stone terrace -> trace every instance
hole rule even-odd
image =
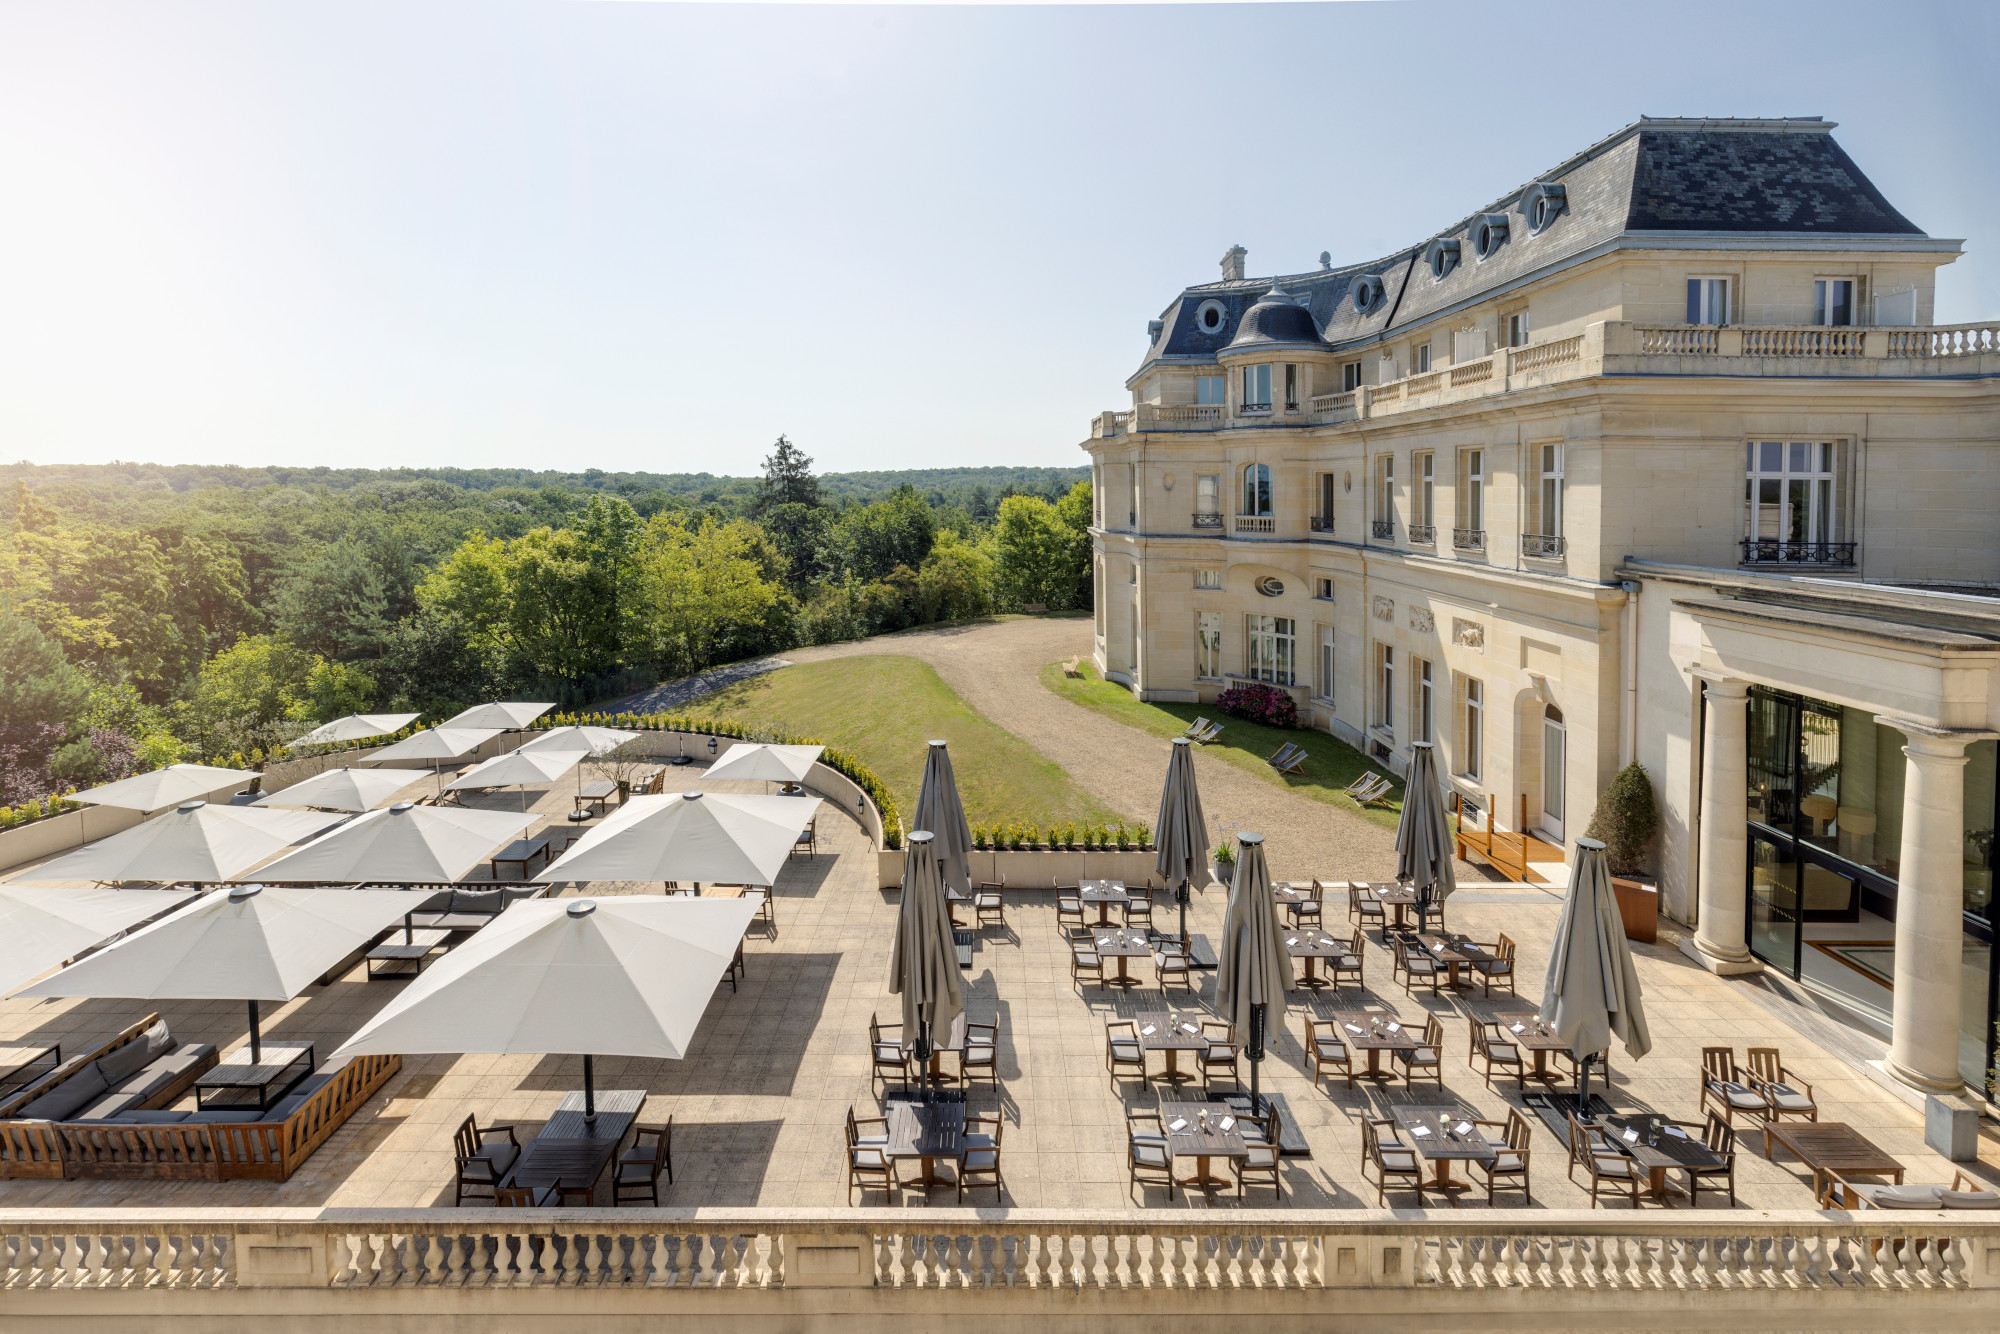
[[[819,855],[791,861],[776,890],[777,931],[753,926],[741,991],[720,986],[686,1061],[598,1059],[599,1088],[646,1088],[645,1123],[673,1117],[675,1185],[662,1191],[664,1205],[822,1207],[845,1205],[843,1114],[873,1115],[882,1104],[866,1051],[869,1015],[894,1020],[900,1004],[885,990],[897,895],[874,886],[874,855],[850,818],[823,807]],[[1005,927],[985,927],[967,981],[971,1017],[1000,1023],[1000,1091],[974,1090],[971,1106],[1004,1115],[1005,1205],[1029,1208],[1239,1208],[1233,1195],[1168,1203],[1161,1189],[1127,1190],[1123,1112],[1154,1099],[1129,1078],[1113,1086],[1104,1067],[1105,1023],[1158,1002],[1149,961],[1133,961],[1144,982],[1126,995],[1072,987],[1049,890],[1009,893]],[[447,1206],[453,1201],[451,1131],[465,1116],[517,1125],[524,1142],[582,1077],[576,1056],[412,1056],[399,1074],[288,1182],[0,1181],[0,1207]],[[1397,1105],[1462,1104],[1498,1121],[1519,1101],[1508,1080],[1491,1092],[1467,1064],[1467,1016],[1496,1009],[1473,994],[1408,996],[1390,980],[1389,954],[1370,940],[1367,994],[1297,992],[1261,1078],[1264,1091],[1283,1095],[1312,1151],[1284,1163],[1288,1207],[1375,1208],[1375,1189],[1361,1178],[1361,1117]],[[1920,1114],[1856,1060],[1832,1053],[1808,1037],[1824,1023],[1747,983],[1717,980],[1665,947],[1635,946],[1656,1047],[1638,1063],[1613,1050],[1613,1102],[1695,1121],[1702,1045],[1779,1045],[1792,1069],[1815,1086],[1823,1119],[1848,1122],[1907,1164],[1912,1182],[1949,1182],[1953,1167],[1924,1148]],[[1429,1012],[1445,1022],[1445,1088],[1313,1088],[1302,1067],[1302,1014],[1367,1004],[1420,1026]],[[1464,889],[1451,910],[1452,927],[1488,940],[1501,930],[1519,940],[1522,1002],[1533,1008],[1560,899],[1546,888],[1487,886]],[[265,1014],[267,1038],[317,1041],[322,1058],[405,984],[365,981],[361,969]],[[71,1051],[101,1041],[148,1010],[142,1001],[0,1001],[0,1045],[55,1038]],[[1737,1187],[1741,1208],[1799,1210],[1814,1206],[1799,1164],[1765,1162],[1754,1130],[1741,1141]],[[182,1038],[234,1046],[246,1040],[244,1008],[235,1002],[160,1006]],[[1564,1145],[1536,1123],[1532,1193],[1537,1206],[1584,1208],[1588,1192],[1567,1182]],[[1195,898],[1190,929],[1217,939],[1226,895],[1218,888]],[[560,820],[567,783],[537,793],[537,809]],[[656,885],[563,886],[565,895],[658,891]],[[1249,1206],[1271,1208],[1269,1189],[1252,1187]],[[508,792],[479,803],[510,809],[519,798]],[[1330,928],[1345,926],[1344,899],[1328,912]],[[1213,974],[1200,974],[1203,1009],[1213,997]],[[1411,1193],[1391,1191],[1390,1206],[1414,1206]],[[715,783],[712,790],[760,790],[763,785]],[[951,1205],[954,1192],[940,1187],[929,1201]],[[915,1208],[925,1197],[912,1191],[896,1202]],[[874,1191],[856,1203],[882,1205]]]

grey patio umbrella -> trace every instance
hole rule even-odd
[[[1217,978],[1216,1011],[1249,1036],[1244,1049],[1252,1067],[1252,1112],[1261,1110],[1257,1074],[1264,1052],[1269,1007],[1275,1003],[1282,1009],[1285,994],[1293,985],[1290,959],[1284,947],[1261,834],[1245,832],[1239,835],[1239,854],[1225,914]]]
[[[927,1100],[929,1096],[927,1073],[935,1033],[947,1033],[963,1009],[963,995],[952,928],[934,848],[934,835],[926,830],[909,834],[901,901],[891,959],[890,993],[901,995],[903,1032],[915,1036],[915,1052]]]
[[[1443,793],[1438,781],[1432,744],[1425,742],[1412,743],[1410,768],[1406,777],[1404,802],[1395,838],[1398,879],[1410,884],[1416,893],[1419,931],[1424,931],[1429,907],[1434,904],[1441,910],[1446,899],[1455,891],[1454,848],[1445,814]]]
[[[1578,853],[1551,953],[1541,1005],[1541,1017],[1580,1059],[1578,1115],[1588,1115],[1589,1065],[1616,1034],[1634,1059],[1645,1056],[1651,1045],[1642,1002],[1642,994],[1609,877],[1603,842],[1581,837],[1575,840]]]
[[[1190,888],[1197,883],[1205,883],[1208,872],[1207,828],[1196,780],[1191,739],[1184,737],[1174,739],[1156,823],[1156,870],[1173,890],[1180,912],[1180,938],[1185,952],[1189,942],[1186,917]]]
[[[913,813],[913,828],[933,834],[932,851],[943,883],[963,895],[971,893],[969,857],[972,847],[971,834],[958,793],[946,741],[933,739],[928,742],[928,751],[916,806]]]

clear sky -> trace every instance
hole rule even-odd
[[[201,3],[8,0],[0,9],[0,458],[750,471],[782,430],[829,469],[1077,463],[1090,414],[1123,405],[1148,318],[1240,241],[1256,275],[1372,257],[1421,239],[1641,115],[1820,115],[1893,203],[1931,234],[1966,238],[1967,255],[1940,275],[1941,321],[2000,316],[2000,9],[1977,4],[1348,4],[878,8],[619,3]]]

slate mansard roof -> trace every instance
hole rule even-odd
[[[1956,251],[1956,242],[1934,242],[1892,206],[1832,138],[1833,123],[1815,119],[1641,119],[1420,244],[1368,262],[1304,273],[1191,286],[1164,313],[1144,360],[1209,361],[1222,349],[1262,341],[1302,342],[1307,336],[1285,312],[1288,338],[1276,339],[1263,326],[1277,314],[1264,299],[1275,284],[1307,311],[1325,344],[1367,340],[1487,296],[1564,262],[1623,243],[1641,248],[1693,244],[1698,236],[1737,246],[1752,238],[1775,248],[1837,237]],[[1504,240],[1477,254],[1479,231],[1504,222]],[[1430,259],[1441,246],[1452,262],[1436,277]],[[1204,327],[1201,315],[1213,302],[1222,316],[1213,328]],[[1539,195],[1548,221],[1537,231],[1532,213]],[[1262,302],[1266,308],[1241,329],[1245,315]],[[1357,289],[1370,296],[1364,308],[1354,300]]]

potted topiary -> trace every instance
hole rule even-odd
[[[1651,944],[1657,937],[1658,893],[1654,879],[1645,873],[1647,853],[1658,828],[1658,814],[1649,774],[1636,760],[1618,773],[1601,796],[1585,835],[1603,843],[1627,938]]]
[[[1235,854],[1232,846],[1225,840],[1216,845],[1213,851],[1213,877],[1224,886],[1232,885],[1235,866]]]

